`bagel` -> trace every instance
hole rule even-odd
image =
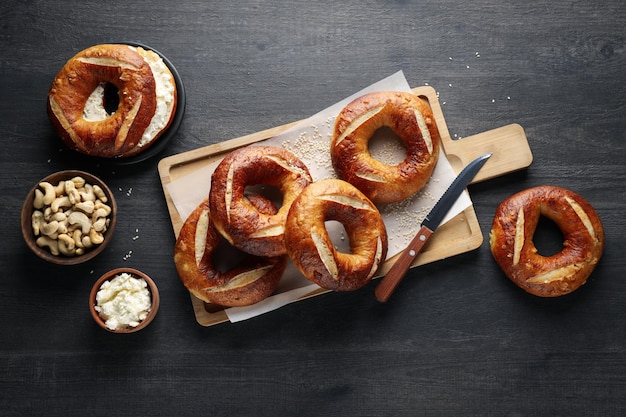
[[[54,79],[48,94],[47,108],[49,117],[56,131],[68,147],[87,155],[106,158],[133,156],[149,148],[169,126],[174,116],[177,103],[176,83],[171,72],[161,58],[155,52],[134,46],[117,44],[101,44],[86,49],[78,53],[67,62]],[[109,109],[106,92],[112,87],[117,90],[117,108]],[[110,115],[108,110],[114,110]]]
[[[307,168],[301,160],[287,150],[271,146],[250,146],[235,150],[226,156],[216,168],[212,175],[209,197],[212,220],[217,230],[234,246],[245,252],[259,256],[278,256],[286,253],[284,240],[285,220],[291,204],[296,197],[312,180]],[[263,213],[250,204],[245,197],[246,187],[256,185],[269,185],[277,188],[282,196],[282,203],[276,214]]]
[[[440,148],[440,138],[432,111],[421,99],[411,93],[397,92],[376,92],[361,96],[344,107],[336,118],[331,146],[331,160],[338,177],[354,185],[375,203],[390,203],[400,201],[414,194],[424,186],[432,174],[437,162]],[[383,127],[388,127],[400,138],[406,149],[406,158],[397,165],[389,165],[373,158],[368,148],[368,143],[376,131]]]
[[[175,245],[174,254],[174,259],[177,270],[182,283],[191,293],[204,302],[217,304],[229,307],[250,305],[258,302],[269,296],[276,288],[286,267],[287,255],[267,258],[253,257],[245,264],[235,267],[225,272],[220,272],[213,259],[216,250],[222,238],[214,227],[210,219],[208,197],[189,215],[181,229]],[[249,201],[262,212],[276,212],[276,208],[265,198],[258,196],[251,196]]]
[[[497,208],[490,233],[490,248],[494,258],[506,275],[517,285],[529,293],[543,297],[555,297],[570,293],[584,284],[602,256],[604,241],[604,233],[602,224],[595,210],[584,198],[573,192],[559,187],[549,186],[538,186],[518,193],[504,200]],[[533,238],[540,216],[544,216],[554,222],[562,232],[564,239],[562,251],[552,256],[543,256],[538,253]]]
[[[370,281],[386,257],[387,249],[387,235],[385,225],[377,208],[364,194],[347,182],[337,179],[328,179],[315,182],[306,187],[294,201],[288,213],[285,232],[285,241],[288,255],[305,277],[323,288],[336,291],[351,291],[362,287]],[[325,221],[337,221],[343,225],[349,239],[350,253],[344,253],[336,250],[326,228]]]

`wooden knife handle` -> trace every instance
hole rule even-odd
[[[405,275],[414,260],[433,233],[433,232],[425,226],[422,226],[416,235],[406,248],[400,255],[388,272],[375,289],[375,295],[378,301],[382,302],[386,302]]]

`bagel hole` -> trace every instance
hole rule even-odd
[[[256,185],[250,185],[245,188],[244,193],[245,196],[248,197],[255,194],[264,197],[273,203],[277,210],[281,208],[283,200],[283,196],[279,188],[271,185],[263,184]]]
[[[87,99],[83,109],[83,117],[86,121],[97,122],[105,120],[117,111],[120,103],[118,87],[111,83],[105,82],[97,85]]]
[[[212,261],[214,266],[219,272],[223,274],[235,268],[252,264],[255,257],[238,249],[230,244],[226,239],[221,239],[214,251],[212,257]]]
[[[390,128],[390,127],[384,126],[377,129],[374,134],[370,139],[368,143],[368,150],[373,158],[387,165],[398,165],[406,158],[407,150],[401,138]]]
[[[347,253],[351,253],[349,237],[344,226],[341,222],[333,220],[326,220],[325,223],[325,227],[328,233],[330,239],[335,249],[340,252]]]
[[[111,115],[116,112],[119,106],[120,101],[119,96],[119,90],[114,84],[110,83],[105,83],[103,87],[104,87],[103,101],[103,106],[107,114]]]
[[[562,251],[564,247],[564,237],[560,229],[554,221],[544,216],[540,216],[533,237],[533,242],[539,255],[546,257],[552,256]]]

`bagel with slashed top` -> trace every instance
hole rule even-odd
[[[259,256],[278,256],[286,253],[284,238],[286,217],[292,202],[312,180],[307,167],[300,159],[285,149],[271,146],[249,146],[232,151],[218,165],[212,175],[209,196],[212,220],[217,230],[234,246],[245,252]],[[275,186],[282,198],[278,212],[271,214],[261,212],[245,199],[246,188],[253,186]]]
[[[364,194],[347,182],[336,179],[328,179],[315,182],[306,187],[293,202],[287,217],[285,232],[285,241],[288,255],[305,277],[323,288],[336,291],[351,291],[361,288],[371,280],[385,259],[387,251],[387,235],[385,225],[377,208]],[[329,221],[336,221],[342,224],[349,240],[350,253],[340,252],[334,246],[325,224]]]
[[[355,186],[375,203],[392,203],[405,199],[420,190],[430,178],[438,160],[440,145],[440,138],[433,114],[429,106],[417,96],[406,92],[374,92],[359,97],[344,107],[336,118],[331,146],[331,158],[334,169],[339,177]],[[400,138],[406,149],[406,156],[398,165],[389,165],[373,157],[368,148],[368,143],[378,129],[388,127]]]
[[[120,158],[133,156],[148,149],[170,125],[176,112],[177,100],[176,84],[173,75],[160,56],[153,51],[125,44],[102,44],[87,48],[69,59],[53,80],[48,96],[47,106],[48,114],[53,126],[65,144],[72,149],[87,155],[106,158]],[[109,91],[113,91],[117,102],[110,110]]]
[[[222,238],[211,221],[208,197],[189,215],[181,229],[175,245],[174,260],[181,281],[191,294],[203,301],[228,307],[251,305],[263,300],[274,292],[286,268],[287,256],[267,257],[257,257],[241,254],[238,265],[225,271],[219,269],[218,262],[214,257]],[[265,213],[276,213],[276,209],[270,201],[258,195],[245,197],[259,210]]]
[[[585,283],[602,256],[604,244],[604,232],[602,224],[594,208],[583,197],[569,190],[553,186],[539,186],[522,191],[504,200],[497,208],[490,233],[490,247],[493,257],[510,280],[529,293],[543,297],[556,297],[571,293]],[[564,239],[562,251],[551,256],[541,256],[534,245],[533,238],[540,216],[544,216],[554,222],[562,232]]]

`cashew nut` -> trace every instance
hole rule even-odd
[[[31,216],[32,226],[32,227],[34,235],[37,236],[40,234],[41,227],[45,224],[44,215],[40,210],[34,210]]]
[[[72,236],[73,240],[75,241],[75,245],[79,248],[83,248],[84,246],[82,242],[82,231],[77,229],[73,231]]]
[[[59,227],[59,222],[57,221],[51,221],[51,222],[43,224],[41,228],[41,232],[43,235],[50,236],[57,232],[57,231]]]
[[[53,202],[56,197],[56,194],[54,186],[48,182],[42,182],[38,185],[42,188],[44,193],[43,200],[44,205],[49,205]]]
[[[64,221],[59,221],[58,224],[57,233],[62,234],[68,233],[68,222]]]
[[[61,181],[54,187],[56,196],[61,196],[65,194],[65,182],[63,181]]]
[[[95,194],[93,190],[93,186],[89,184],[85,184],[79,191],[82,201],[90,201],[95,202],[96,198]]]
[[[98,245],[102,243],[104,239],[103,235],[94,229],[91,229],[89,233],[89,238],[92,244]]]
[[[71,180],[74,184],[75,188],[79,189],[84,187],[86,185],[86,181],[83,177],[79,176],[77,176],[71,179]]]
[[[74,204],[74,208],[75,208],[87,214],[90,214],[94,212],[94,202],[92,201],[82,201]]]
[[[65,221],[67,218],[67,214],[64,212],[55,212],[50,218],[50,220],[61,222]]]
[[[81,242],[82,242],[82,246],[87,249],[92,247],[94,245],[88,235],[84,236],[83,235]]]
[[[47,236],[41,236],[36,240],[36,244],[41,248],[48,247],[52,255],[59,255],[58,241]]]
[[[94,231],[100,232],[104,231],[106,229],[107,223],[107,219],[103,217],[101,218],[100,218],[95,222],[94,222],[92,226]]]
[[[105,194],[101,187],[97,185],[93,185],[93,190],[98,199],[99,199],[104,203],[105,203],[109,200],[108,199]]]
[[[79,224],[81,228],[83,234],[88,234],[91,228],[91,222],[89,218],[83,213],[78,211],[74,211],[68,216],[68,220],[70,225]]]
[[[43,200],[44,193],[43,195],[43,193],[39,188],[35,189],[35,194],[33,202],[33,207],[36,209],[42,209],[44,205]]]
[[[46,206],[43,211],[44,219],[47,221],[51,221],[52,215],[54,214],[50,206]]]
[[[104,210],[105,213],[104,216],[108,216],[111,212],[112,211],[111,207],[105,204],[99,200],[97,200],[94,205],[94,209],[99,213],[102,212],[99,210]],[[102,215],[98,214],[99,217],[102,217]]]
[[[80,202],[80,195],[73,181],[72,180],[68,180],[66,181],[65,182],[65,190],[71,204],[76,204]]]
[[[61,254],[68,256],[72,256],[76,253],[75,243],[72,237],[66,234],[60,234],[57,241],[58,243],[58,249]]]
[[[92,217],[92,222],[96,223],[95,222],[100,218],[103,218],[108,216],[108,213],[110,213],[110,209],[107,213],[107,210],[103,208],[99,208],[93,212]]]
[[[61,208],[65,208],[73,206],[68,196],[63,196],[54,199],[50,206],[51,210],[55,213],[59,211]]]

